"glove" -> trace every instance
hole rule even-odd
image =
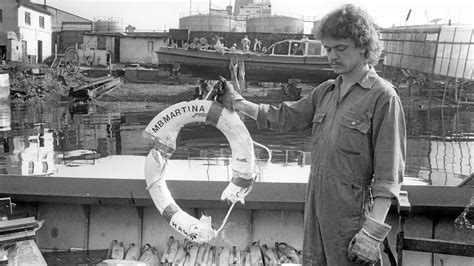
[[[244,199],[250,190],[249,188],[243,188],[234,184],[235,183],[230,182],[226,188],[224,190],[221,196],[221,200],[228,200],[232,203],[239,201],[243,204],[244,204]]]
[[[216,95],[216,101],[220,103],[225,107],[232,111],[235,111],[234,105],[236,101],[240,101],[245,99],[239,94],[239,93],[235,91],[233,87],[226,79],[221,76],[218,77],[218,81],[213,87],[213,89]]]
[[[376,221],[372,217],[367,217],[367,219],[364,223],[361,230],[353,237],[349,245],[348,250],[348,260],[358,263],[367,263],[372,264],[376,262],[380,259],[380,252],[379,247],[390,231],[391,227],[386,224],[382,224]]]

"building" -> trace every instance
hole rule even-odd
[[[243,5],[238,8],[236,7],[235,9],[238,13],[236,14],[237,18],[241,17],[245,17],[259,15],[271,15],[271,4],[269,0],[259,1],[254,1],[253,3],[249,3],[245,5]],[[237,2],[236,0],[236,5],[237,5],[238,0]]]
[[[89,32],[93,30],[93,21],[60,9],[47,5],[46,8],[52,15],[52,45],[53,43],[52,52],[54,55],[56,46],[58,53],[62,53],[69,47],[73,47],[82,42],[84,32]]]
[[[262,0],[258,1],[252,0],[235,0],[235,7],[234,11],[236,23],[236,29],[235,31],[239,32],[243,32],[248,31],[247,24],[248,19],[254,17],[252,18],[257,18],[262,16],[269,17],[272,13],[270,0]]]
[[[36,4],[26,0],[0,0],[0,54],[4,59],[12,61],[21,61],[34,63],[41,62],[47,57],[51,55],[52,47],[52,16],[44,5]]]
[[[82,49],[84,52],[84,56],[91,64],[98,65],[105,65],[107,61],[104,55],[110,56],[111,63],[134,63],[155,65],[159,63],[155,51],[157,51],[160,46],[166,46],[168,39],[168,33],[164,32],[122,32],[118,33],[112,32],[93,32],[91,33],[85,33],[83,37]],[[96,61],[99,57],[99,62]]]
[[[69,31],[73,30],[80,31],[91,31],[92,29],[93,21],[89,19],[82,17],[60,9],[47,5],[46,4],[46,8],[52,16],[52,32]]]

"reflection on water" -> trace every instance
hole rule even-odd
[[[466,179],[470,174],[474,172],[474,141],[473,112],[468,110],[462,110],[450,108],[435,108],[421,110],[417,109],[413,110],[405,110],[406,115],[408,140],[407,143],[407,164],[406,175],[419,178],[432,185],[439,185],[456,186]]]
[[[83,106],[70,106],[66,103],[56,103],[18,104],[2,103],[0,140],[3,148],[0,152],[0,173],[15,175],[45,175],[65,177],[108,178],[131,178],[144,179],[143,172],[144,157],[148,154],[151,144],[141,136],[148,122],[160,111],[125,112],[116,110],[108,110],[95,105]],[[473,111],[442,108],[405,110],[406,114],[408,136],[407,151],[407,183],[437,185],[457,186],[473,172],[474,158],[474,146]],[[231,154],[228,143],[220,131],[213,127],[202,125],[194,125],[183,127],[178,138],[177,149],[169,161],[166,171],[168,179],[205,180],[229,180],[231,176]],[[272,162],[261,170],[268,158],[266,150],[255,147],[259,171],[258,180],[262,182],[306,182],[311,161],[309,132],[297,133],[280,133],[258,130],[254,121],[246,118],[245,123],[254,140],[270,148],[272,152]]]

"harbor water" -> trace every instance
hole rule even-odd
[[[1,102],[2,131],[0,132],[2,148],[0,152],[0,174],[37,176],[42,175],[62,177],[144,179],[143,170],[144,159],[153,144],[141,137],[143,130],[153,117],[171,103],[160,103],[158,109],[129,110],[118,108],[106,108],[97,102],[84,105],[74,105],[66,101],[52,103],[40,101],[24,103]],[[405,108],[408,138],[407,143],[407,159],[405,184],[444,186],[460,186],[474,171],[474,111],[458,107],[423,106]],[[230,165],[231,151],[228,142],[220,131],[211,126],[201,125],[187,125],[180,131],[177,143],[177,149],[168,162],[166,178],[181,180],[211,180],[215,181],[230,180],[232,170]],[[293,133],[284,133],[259,130],[253,120],[245,118],[245,124],[254,140],[268,147],[272,153],[271,162],[267,165],[268,154],[263,148],[255,147],[259,169],[258,182],[286,182],[303,183],[307,181],[311,159],[309,132]]]

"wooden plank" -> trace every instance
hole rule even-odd
[[[420,252],[438,253],[443,254],[461,256],[474,257],[474,243],[465,243],[433,239],[417,238],[405,237],[403,243],[403,250],[408,250]]]
[[[381,29],[381,33],[388,34],[392,34],[394,35],[402,32],[413,33],[421,33],[419,32],[426,33],[430,33],[432,34],[439,33],[441,29],[441,26],[430,26],[422,27],[424,26],[420,26],[418,27],[399,27],[387,28]]]
[[[66,251],[44,252],[42,254],[44,258],[48,265],[95,265],[97,264],[106,258],[108,250],[106,249],[101,249],[99,250],[75,251],[71,250]]]
[[[15,243],[17,242],[36,238],[36,231],[34,230],[26,230],[28,231],[17,232],[8,234],[0,235],[0,245],[5,245]]]
[[[144,180],[88,178],[61,178],[55,177],[47,178],[43,177],[33,178],[26,176],[7,176],[1,177],[4,182],[0,194],[12,195],[12,201],[24,200],[31,201],[62,202],[92,204],[102,204],[106,202],[112,204],[147,205],[153,205]],[[225,206],[224,202],[220,201],[220,195],[229,182],[217,181],[184,181],[172,180],[167,182],[169,189],[176,200],[187,203],[206,206]],[[285,208],[285,203],[291,207],[298,205],[303,208],[304,197],[306,184],[302,183],[256,183],[251,194],[246,199],[246,206],[261,202],[274,204]]]
[[[101,97],[105,93],[115,88],[121,84],[121,78],[116,78],[92,90],[89,90],[89,98],[92,99],[97,99]]]
[[[0,234],[9,233],[9,231],[11,231],[21,229],[26,229],[24,230],[35,228],[37,225],[36,221],[34,217],[27,217],[29,218],[16,219],[12,220],[0,221]]]
[[[110,81],[114,79],[113,77],[102,77],[104,78],[100,78],[90,83],[85,84],[81,86],[74,88],[73,87],[73,92],[80,91],[78,90],[88,89],[94,86],[97,86]]]
[[[86,204],[122,204],[136,206],[152,206],[153,204],[144,180],[92,178],[80,178],[37,176],[33,178],[29,176],[2,175],[2,187],[0,191],[0,196],[7,195],[11,197],[13,202],[46,202]],[[413,213],[420,213],[461,212],[469,202],[472,195],[472,188],[468,188],[440,186],[402,186],[402,190],[408,191]],[[281,209],[288,208],[303,209],[306,183],[255,183],[252,191],[246,198],[246,204],[242,208],[262,208]],[[171,180],[166,182],[176,201],[184,206],[195,207],[226,207],[226,203],[220,200],[221,193],[229,182],[221,181],[193,181]]]

